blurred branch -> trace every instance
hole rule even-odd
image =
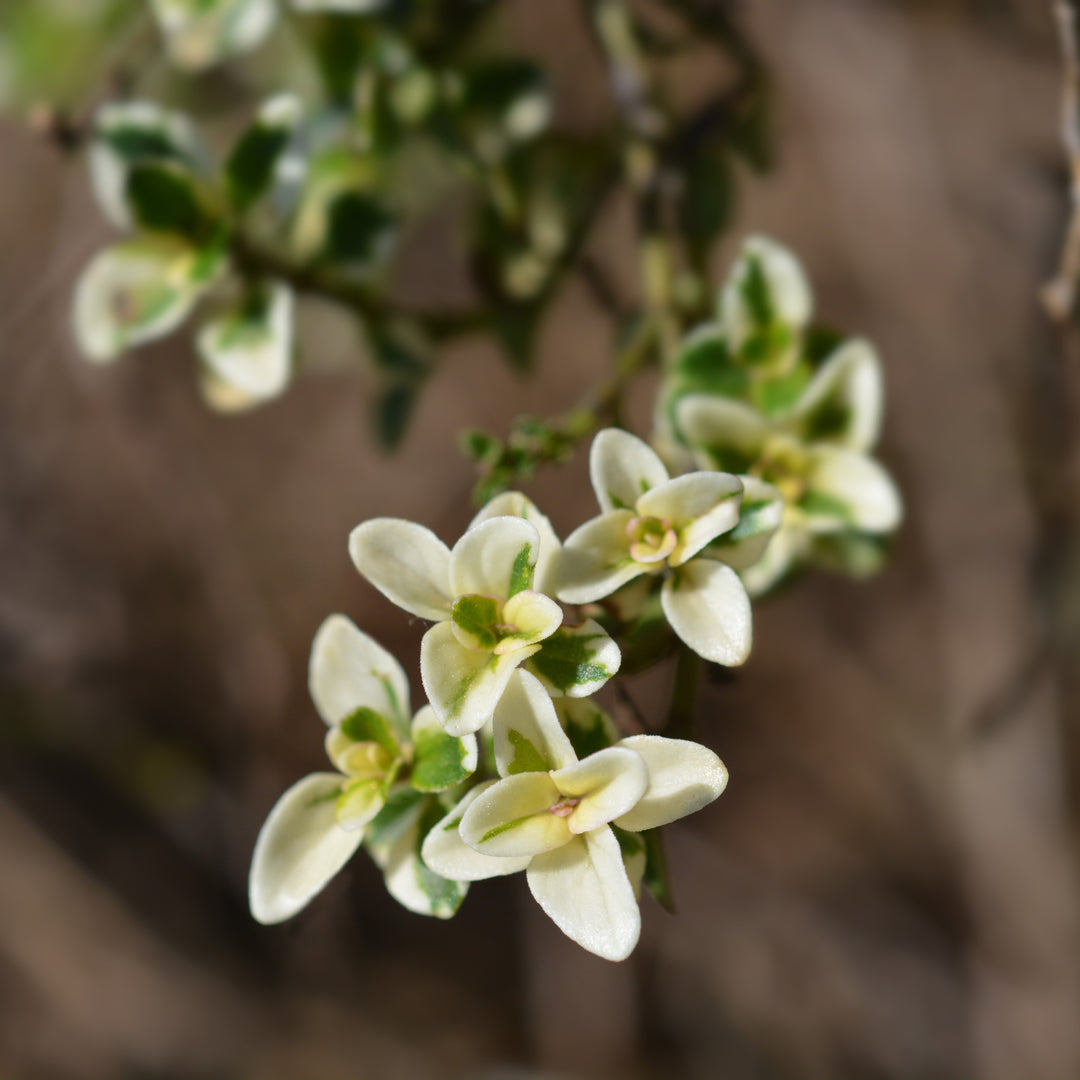
[[[1073,313],[1080,279],[1080,0],[1055,0],[1053,8],[1057,24],[1064,65],[1063,88],[1061,106],[1061,133],[1070,173],[1070,199],[1072,208],[1063,243],[1057,276],[1042,289],[1042,301],[1051,318],[1059,322],[1065,322]]]

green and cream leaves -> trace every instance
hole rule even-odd
[[[578,626],[564,625],[543,641],[540,650],[527,660],[527,669],[538,678],[552,697],[585,698],[596,692],[618,671],[621,661],[620,649],[595,620],[587,620]]]
[[[225,162],[224,177],[229,201],[236,212],[242,213],[246,211],[271,189],[284,162],[294,133],[302,116],[301,104],[297,98],[287,93],[270,98],[260,107],[252,124],[238,139]]]

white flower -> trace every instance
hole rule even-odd
[[[713,540],[737,526],[743,485],[736,476],[705,470],[670,479],[660,458],[645,442],[624,431],[608,428],[595,436],[590,455],[591,480],[603,513],[578,528],[565,542],[560,559],[558,598],[579,605],[602,599],[639,575],[665,573],[660,599],[669,624],[686,645],[708,660],[729,665],[743,663],[751,647],[751,615],[749,601],[739,577],[729,566],[700,554]]]
[[[542,685],[525,671],[516,673],[494,714],[496,764],[501,780],[474,788],[427,836],[420,851],[424,862],[437,873],[460,880],[478,880],[525,870],[530,891],[546,913],[565,934],[591,952],[610,960],[624,960],[637,944],[641,921],[636,897],[613,826],[632,832],[659,827],[705,806],[724,790],[728,773],[716,755],[699,744],[653,736],[631,737],[579,760]]]
[[[541,643],[559,630],[563,615],[558,603],[531,588],[541,540],[535,526],[522,517],[499,516],[476,522],[450,551],[429,529],[401,519],[379,518],[361,524],[351,533],[349,547],[355,566],[375,587],[404,610],[436,623],[424,636],[421,647],[421,676],[428,698],[449,735],[461,735],[477,731],[490,717],[514,669],[541,649]]]
[[[384,822],[378,830],[399,840],[411,828],[411,843],[388,845],[380,864],[387,868],[387,884],[392,894],[413,911],[445,917],[457,909],[448,910],[446,882],[428,883],[426,903],[421,885],[429,871],[418,862],[419,819],[427,792],[446,790],[467,778],[476,769],[478,750],[475,738],[450,739],[441,730],[429,706],[421,709],[409,724],[409,687],[404,673],[394,657],[342,615],[332,615],[322,624],[313,642],[308,683],[317,710],[327,726],[326,751],[337,772],[317,772],[298,781],[276,802],[258,836],[250,870],[249,893],[251,912],[258,921],[269,924],[283,921],[302,909],[348,861],[390,799],[395,779],[403,768],[411,767],[410,785],[399,786],[393,816],[399,827],[391,831]]]
[[[690,394],[681,399],[676,408],[676,424],[681,437],[694,449],[701,464],[751,474],[773,485],[784,497],[783,524],[758,563],[743,569],[743,579],[752,595],[761,594],[808,552],[815,537],[854,532],[881,535],[895,530],[902,517],[902,500],[888,472],[869,455],[880,431],[883,395],[879,361],[871,344],[857,339],[840,347],[822,366],[790,410],[771,419],[744,403],[714,395]]]

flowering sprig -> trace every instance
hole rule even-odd
[[[313,643],[309,672],[310,695],[327,727],[326,752],[336,771],[312,773],[289,788],[274,806],[260,832],[251,867],[249,891],[252,914],[263,923],[276,923],[296,914],[330,881],[364,841],[385,873],[388,889],[403,905],[420,913],[449,918],[464,897],[464,887],[438,878],[418,857],[421,822],[442,814],[434,795],[453,788],[473,775],[479,758],[475,736],[454,739],[444,733],[427,705],[409,721],[409,684],[404,672],[394,657],[343,616],[333,615],[320,628]]]

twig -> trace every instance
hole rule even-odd
[[[1054,0],[1053,8],[1058,27],[1064,70],[1061,109],[1061,133],[1070,173],[1070,200],[1072,208],[1063,243],[1057,276],[1043,287],[1041,297],[1047,312],[1056,322],[1064,322],[1073,314],[1080,280],[1080,3],[1076,0]]]

